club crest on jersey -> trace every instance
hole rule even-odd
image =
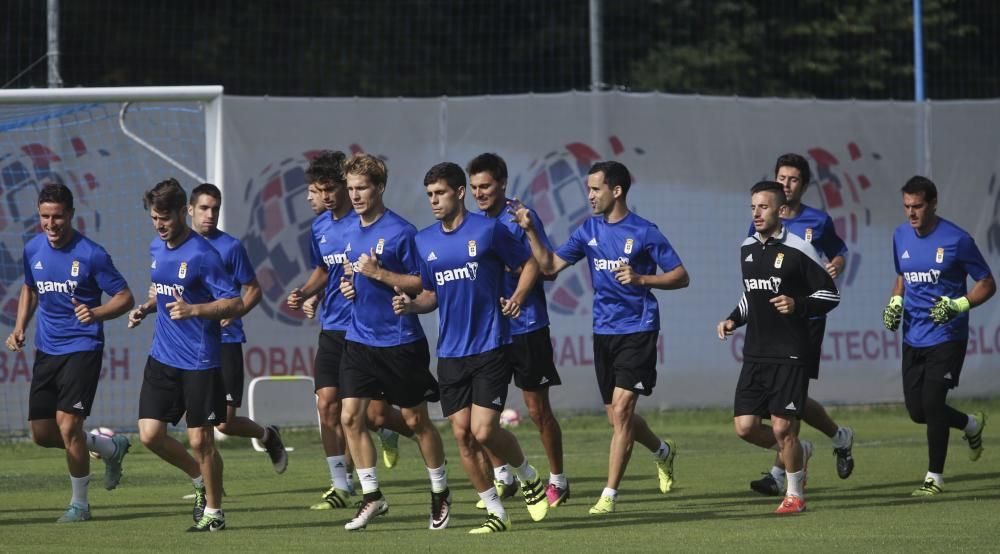
[[[808,242],[811,242],[813,237],[813,229],[811,228],[806,228],[805,233],[804,240]]]
[[[382,255],[384,250],[385,240],[384,238],[380,238],[377,243],[375,249],[375,253],[378,255]]]
[[[72,277],[76,277],[79,276],[80,267],[80,263],[78,260],[74,260],[71,265],[71,269],[70,273]]]
[[[476,242],[475,240],[471,240],[469,241],[468,242],[468,253],[470,257],[475,257],[477,254],[477,247]]]
[[[631,254],[633,249],[634,241],[634,240],[630,238],[625,241],[624,252],[626,254]]]
[[[784,257],[784,253],[779,252],[776,257],[775,260],[774,264],[774,268],[779,269],[782,267]]]
[[[182,279],[186,277],[187,269],[187,262],[181,262],[178,272],[178,278]]]
[[[943,247],[939,247],[938,249],[937,247],[935,259],[936,263],[942,263],[944,259],[944,249]]]

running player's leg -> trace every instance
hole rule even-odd
[[[615,387],[611,404],[605,406],[609,422],[612,427],[612,435],[609,447],[608,470],[605,492],[612,491],[616,494],[630,458],[634,441],[634,411],[638,397],[631,391]]]
[[[224,422],[226,403],[225,387],[220,368],[213,368],[205,370],[181,371],[181,378],[188,440],[193,454],[199,466],[204,483],[205,502],[203,516],[188,530],[192,532],[221,530],[225,528],[225,518],[222,510],[223,466],[215,442],[215,424]]]
[[[383,464],[387,469],[391,469],[398,463],[399,453],[399,436],[415,439],[413,430],[408,427],[400,411],[381,398],[373,398],[368,406],[366,417],[368,429],[376,434],[382,453]]]
[[[340,382],[340,368],[344,345],[344,333],[336,331],[322,331],[319,337],[315,361],[315,389],[317,410],[319,415],[321,439],[330,477],[331,486],[322,496],[322,501],[311,506],[311,509],[345,508],[349,500],[350,478],[347,443],[344,431],[341,424],[341,402],[338,397]]]

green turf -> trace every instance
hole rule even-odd
[[[308,511],[329,483],[316,431],[289,434],[286,441],[295,447],[286,475],[275,476],[264,454],[255,453],[237,438],[224,443],[227,530],[223,533],[191,535],[182,532],[190,525],[189,480],[138,444],[126,458],[123,484],[112,493],[101,489],[102,462],[95,462],[91,499],[94,521],[58,527],[54,522],[69,501],[69,483],[61,453],[25,443],[0,445],[0,551],[20,552],[143,551],[320,551],[453,551],[485,548],[538,553],[550,551],[602,552],[611,551],[925,551],[997,549],[993,533],[1000,507],[1000,445],[988,426],[984,441],[986,450],[979,462],[970,463],[961,433],[953,431],[944,494],[927,500],[909,498],[926,471],[924,428],[910,423],[901,406],[830,409],[832,416],[857,430],[855,474],[845,482],[836,477],[830,442],[811,428],[803,434],[818,446],[810,465],[807,513],[782,517],[771,514],[779,499],[761,497],[749,491],[748,482],[770,467],[771,455],[736,439],[726,410],[680,411],[645,414],[654,430],[677,441],[676,487],[668,496],[658,493],[652,458],[639,446],[620,490],[618,513],[597,519],[586,513],[604,485],[609,428],[596,416],[563,419],[567,472],[574,495],[567,505],[554,510],[544,522],[532,524],[519,500],[506,503],[513,518],[513,531],[504,535],[470,536],[465,533],[482,519],[473,506],[476,497],[462,472],[450,432],[443,432],[450,463],[449,475],[456,503],[449,530],[428,532],[429,493],[426,473],[414,444],[402,439],[402,462],[393,470],[379,469],[382,485],[392,509],[363,532],[347,533],[341,525],[353,514],[347,510]],[[546,464],[534,427],[529,423],[515,430],[533,463],[546,473]],[[957,401],[956,408],[1000,413],[1000,401]]]

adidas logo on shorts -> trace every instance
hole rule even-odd
[[[634,387],[635,390],[644,390],[644,387],[642,383],[640,382],[638,382]]]
[[[83,410],[85,409],[84,404],[81,402],[83,401],[79,401],[71,407],[75,408],[73,409]]]
[[[214,412],[215,411],[211,412],[207,419],[208,421],[212,421],[216,419],[216,416]]]
[[[795,402],[790,402],[789,404],[785,406],[785,409],[788,410],[793,411],[797,410],[797,408],[794,403]]]
[[[497,396],[492,402],[493,405],[501,406],[503,403],[501,397]]]

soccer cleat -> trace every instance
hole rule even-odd
[[[193,520],[196,524],[200,522],[203,516],[207,501],[206,494],[206,489],[203,487],[195,487],[194,502],[192,510],[192,516]]]
[[[502,500],[512,497],[520,490],[520,483],[515,477],[511,484],[505,484],[503,481],[497,480],[493,482],[497,490],[499,498]],[[476,505],[476,509],[486,509],[486,505],[484,500],[480,499]]]
[[[920,487],[911,493],[911,496],[918,497],[934,496],[943,492],[942,487],[937,484],[933,478],[927,478]]]
[[[187,529],[187,532],[213,532],[225,530],[225,521],[223,512],[220,511],[216,514],[205,514],[192,526]]]
[[[105,464],[105,471],[104,482],[106,490],[112,490],[116,488],[120,482],[122,475],[122,463],[125,456],[130,448],[130,443],[127,437],[123,434],[115,434],[111,439],[115,445],[115,450],[114,454],[108,457],[104,458]]]
[[[322,501],[309,507],[312,510],[325,510],[343,508],[347,507],[349,500],[349,492],[331,486],[329,490],[322,495]]]
[[[393,431],[388,438],[383,437],[381,433],[375,433],[379,438],[380,444],[382,451],[382,457],[384,466],[388,469],[392,468],[397,464],[399,457],[399,434]]]
[[[802,468],[803,474],[802,484],[803,490],[807,484],[808,472],[808,464],[813,454],[814,448],[810,441],[800,439],[800,443],[803,451],[803,464]]]
[[[664,441],[669,448],[669,452],[666,458],[661,460],[657,458],[656,463],[660,492],[665,494],[671,491],[674,482],[673,465],[676,454],[676,445],[670,438]]]
[[[782,496],[785,492],[785,484],[783,479],[780,483],[770,472],[764,472],[762,478],[750,482],[750,489],[765,496]]]
[[[63,515],[57,520],[57,523],[72,523],[88,521],[92,519],[89,507],[84,508],[71,503],[67,508]]]
[[[271,425],[266,427],[267,431],[267,439],[264,443],[265,448],[277,474],[283,474],[287,468],[288,460],[288,456],[280,436],[278,427]]]
[[[839,478],[846,479],[852,474],[854,467],[854,462],[852,454],[852,450],[854,437],[854,433],[851,428],[845,427],[845,433],[848,437],[848,443],[846,447],[842,448],[834,448],[833,451],[836,457],[836,470]]]
[[[533,481],[521,484],[521,491],[524,498],[527,509],[532,520],[537,522],[544,519],[548,513],[549,505],[544,487],[541,482],[540,476],[536,475],[536,477]]]
[[[345,524],[345,529],[350,531],[363,529],[376,517],[386,514],[389,508],[387,501],[379,491],[378,498],[364,500],[358,505],[358,509],[354,518]]]
[[[975,434],[971,436],[967,435],[963,437],[967,442],[970,449],[968,458],[972,461],[977,461],[983,453],[982,436],[986,421],[986,415],[982,412],[978,412],[970,415],[977,423],[977,430]]]
[[[431,499],[431,513],[429,525],[429,529],[434,530],[447,529],[450,519],[451,494],[447,488],[444,492],[436,493],[432,492]]]
[[[570,497],[570,488],[568,484],[565,489],[559,487],[549,482],[545,490],[548,503],[550,507],[554,508],[566,502]]]
[[[508,531],[511,527],[511,521],[508,515],[503,518],[501,518],[495,514],[489,513],[485,522],[478,527],[474,528],[469,531],[469,534],[481,534],[494,533]]]
[[[806,504],[804,499],[798,496],[786,495],[782,502],[774,512],[776,514],[784,514],[799,513],[806,510]]]
[[[589,515],[604,515],[614,513],[616,508],[616,498],[605,496],[601,496],[595,505],[589,509]]]

